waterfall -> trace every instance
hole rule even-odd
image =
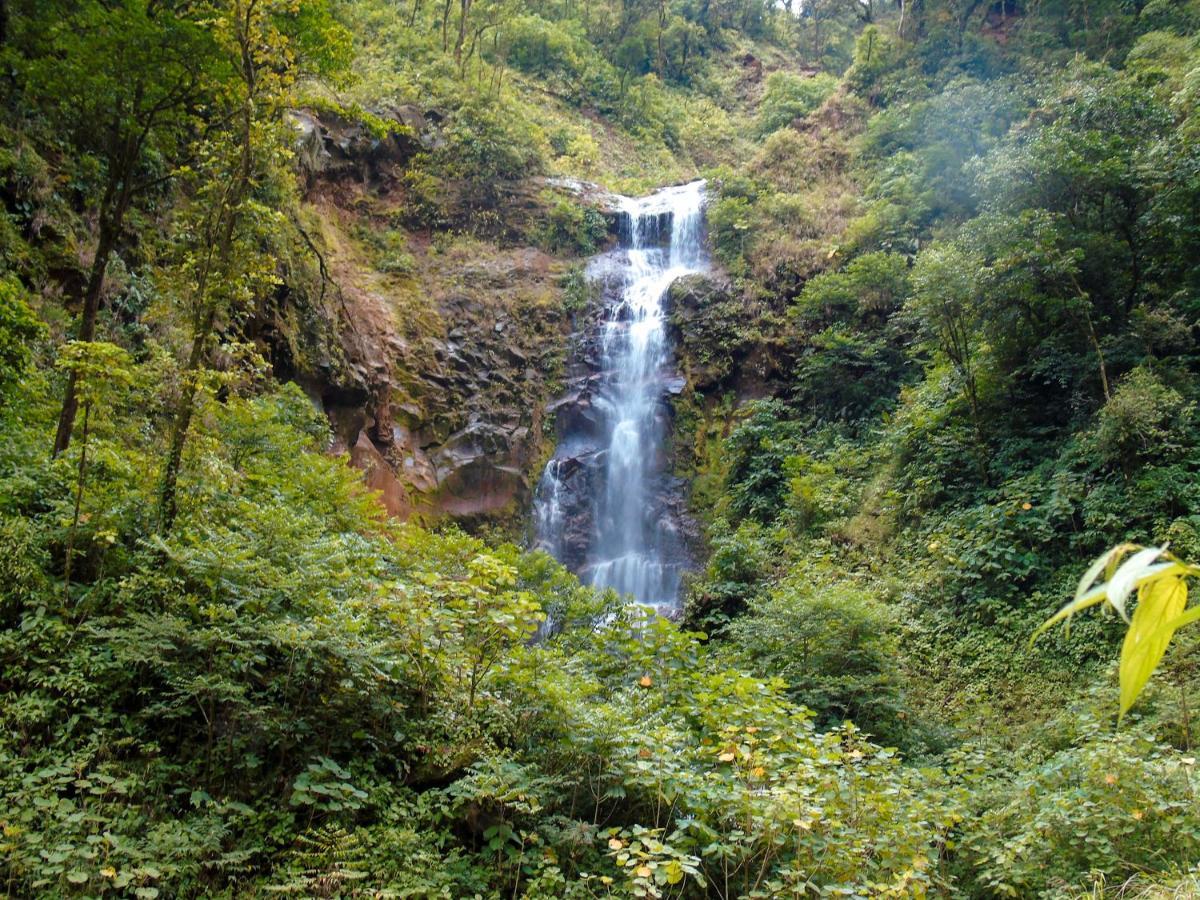
[[[708,265],[703,236],[703,181],[621,201],[621,245],[591,262],[588,277],[601,284],[604,305],[598,328],[578,365],[577,392],[559,407],[559,445],[541,477],[534,500],[535,545],[557,557],[589,584],[632,595],[637,601],[668,612],[678,609],[680,578],[688,560],[677,522],[678,487],[666,469],[664,445],[667,434],[666,394],[679,380],[673,369],[663,301],[671,282],[684,275],[704,271]]]

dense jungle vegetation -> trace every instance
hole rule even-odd
[[[1200,561],[1200,8],[1198,0],[370,0],[0,0],[0,884],[10,897],[248,897],[1200,897],[1200,810],[1192,718],[1200,677],[1194,629],[1181,630],[1140,699],[1119,723],[1116,666],[1124,625],[1094,611],[1029,643],[1035,629],[1068,600],[1092,558],[1127,540]],[[348,380],[355,286],[396,297],[397,346],[416,349],[437,318],[427,288],[518,247],[537,254],[539,308],[571,312],[589,303],[579,264],[607,239],[604,218],[586,199],[554,187],[565,176],[631,194],[699,176],[709,179],[708,232],[721,272],[675,288],[705,298],[677,327],[686,388],[675,400],[672,462],[691,487],[704,550],[678,624],[581,585],[547,555],[521,551],[521,525],[386,517],[313,397]],[[333,123],[354,178],[335,184],[306,121]],[[351,190],[384,153],[395,170],[385,202]],[[508,303],[491,276],[462,286],[482,305]]]

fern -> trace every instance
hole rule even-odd
[[[369,876],[364,869],[364,849],[357,834],[333,823],[328,823],[297,836],[296,844],[289,855],[289,864],[285,873],[288,877],[285,882],[267,887],[273,892],[320,897],[351,896],[358,892],[346,887]]]

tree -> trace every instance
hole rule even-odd
[[[1169,112],[1148,90],[1109,70],[1079,62],[1071,67],[1039,110],[1032,127],[1016,130],[973,166],[984,207],[1010,213],[1033,207],[1061,215],[1074,233],[1076,244],[1100,237],[1124,244],[1125,258],[1096,275],[1097,285],[1082,283],[1094,296],[1113,295],[1116,314],[1128,315],[1145,293],[1146,247],[1142,218],[1150,204],[1158,173],[1145,163],[1148,151],[1165,132],[1171,120]]]
[[[1087,256],[1083,248],[1072,245],[1072,233],[1065,216],[1038,210],[1026,210],[1016,216],[983,215],[966,225],[959,239],[982,261],[976,277],[981,295],[979,319],[993,357],[1000,368],[1009,373],[1027,371],[1046,364],[1046,358],[1058,353],[1055,343],[1076,343],[1082,340],[1096,360],[1096,371],[1105,402],[1111,397],[1107,366],[1097,325],[1105,320],[1104,310],[1082,286],[1082,264]],[[1105,293],[1102,286],[1098,286],[1102,301]]]
[[[201,386],[202,376],[220,315],[248,308],[249,300],[277,281],[272,258],[265,253],[259,231],[281,226],[281,214],[255,195],[255,190],[278,164],[287,149],[281,121],[295,70],[278,62],[291,59],[288,37],[277,26],[277,18],[291,6],[283,0],[230,0],[213,24],[222,52],[236,73],[226,86],[221,99],[223,114],[233,125],[202,137],[196,149],[197,168],[188,173],[195,190],[180,219],[178,287],[189,313],[192,337],[170,433],[170,442],[160,490],[160,529],[169,532],[177,512],[177,484],[185,444]]]
[[[127,216],[138,200],[170,178],[195,108],[207,87],[208,69],[214,62],[211,35],[202,25],[203,8],[182,0],[140,0],[111,4],[97,0],[37,2],[24,1],[17,11],[14,45],[21,55],[16,64],[26,98],[59,129],[70,133],[78,148],[95,155],[101,173],[89,190],[97,221],[97,239],[83,292],[77,339],[86,343],[94,340],[107,267],[122,238]],[[68,375],[52,453],[60,454],[70,444],[79,405],[77,374],[72,370]]]
[[[177,266],[170,276],[190,316],[191,344],[173,417],[168,453],[160,486],[159,528],[169,532],[177,512],[177,485],[185,444],[204,378],[203,371],[223,316],[232,324],[250,309],[252,300],[279,284],[270,240],[287,227],[280,206],[292,188],[291,174],[285,168],[291,137],[283,118],[297,76],[305,71],[338,79],[349,59],[347,33],[328,16],[325,0],[221,0],[211,23],[220,56],[231,75],[216,92],[217,120],[228,125],[202,134],[191,152],[197,166],[186,171],[190,192],[179,220],[176,242]]]
[[[857,24],[862,21],[868,24],[874,19],[873,0],[804,0],[793,13],[794,28],[800,56],[809,65],[835,71],[849,63]]]
[[[92,410],[106,399],[114,389],[129,385],[133,379],[129,354],[124,349],[109,343],[72,341],[64,348],[58,364],[73,376],[83,408],[82,437],[77,467],[74,504],[64,562],[64,594],[69,600],[69,594],[76,533],[81,517],[81,509],[87,474],[89,427]]]
[[[927,336],[948,359],[961,380],[968,399],[973,420],[979,428],[978,359],[980,351],[978,289],[975,277],[981,266],[981,261],[953,243],[941,243],[929,248],[918,256],[911,275],[912,292],[907,307]]]
[[[836,79],[829,75],[821,74],[809,77],[794,75],[780,70],[768,76],[759,113],[758,134],[765,136],[811,113],[831,94],[837,85]]]

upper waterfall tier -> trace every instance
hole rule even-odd
[[[700,181],[658,192],[648,197],[622,200],[621,246],[594,259],[588,275],[601,286],[604,306],[591,356],[581,362],[587,373],[572,414],[559,416],[559,449],[543,473],[534,502],[537,545],[556,556],[590,584],[632,595],[637,601],[671,611],[678,606],[680,579],[688,560],[677,520],[679,485],[668,475],[664,452],[668,415],[665,399],[668,387],[675,379],[662,299],[673,280],[708,268],[703,225],[704,182]]]

